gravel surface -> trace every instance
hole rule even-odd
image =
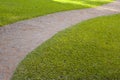
[[[75,24],[85,20],[99,16],[120,13],[120,0],[118,0],[112,3],[101,6],[102,7],[93,8],[78,10],[74,10],[62,12],[60,12],[39,17],[28,20],[21,21],[16,23],[4,26],[5,27],[0,27],[0,80],[10,80],[11,77],[15,69],[20,61],[30,52],[45,41],[53,36],[55,33]]]

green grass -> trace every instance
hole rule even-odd
[[[15,22],[20,20],[27,19],[34,17],[48,14],[60,11],[62,11],[76,9],[80,9],[85,8],[92,7],[96,5],[96,6],[101,5],[112,1],[114,0],[105,0],[101,1],[97,0],[93,1],[87,0],[78,0],[74,1],[77,3],[70,2],[75,0],[0,0],[0,26],[1,26]],[[81,4],[76,4],[79,3]],[[65,1],[67,2],[64,2]]]
[[[16,70],[12,78],[12,80],[120,80],[120,30],[120,13],[116,15],[100,17],[83,22],[76,25],[58,33],[50,39],[37,48],[29,54],[26,57],[19,65]]]

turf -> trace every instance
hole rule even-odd
[[[17,21],[31,18],[44,15],[56,12],[62,11],[75,9],[79,9],[91,7],[101,5],[112,1],[114,0],[101,0],[103,1],[96,0],[92,1],[88,0],[79,0],[75,1],[76,3],[70,2],[75,0],[0,0],[0,26],[1,26],[12,23]],[[78,3],[82,3],[80,4],[76,4]],[[63,2],[66,1],[65,3]]]
[[[50,39],[37,48],[29,54],[26,57],[19,65],[16,70],[12,78],[12,80],[120,80],[120,31],[120,14],[115,15],[100,17],[83,22],[66,29],[65,30],[58,33]]]

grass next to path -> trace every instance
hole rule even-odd
[[[120,80],[120,30],[120,14],[116,14],[118,15],[106,16],[97,18],[83,22],[65,30],[58,33],[29,54],[26,57],[19,65],[16,70],[12,78],[12,80]]]
[[[68,10],[77,9],[85,8],[101,5],[112,1],[114,0],[101,0],[103,1],[97,0],[0,0],[0,26],[1,26],[15,22],[19,20],[27,19],[38,16],[44,15],[55,12]]]

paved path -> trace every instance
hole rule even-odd
[[[92,8],[80,10],[74,10],[70,11],[62,12],[51,14],[44,16],[28,20],[22,21],[12,24],[0,28],[0,80],[10,80],[10,78],[19,62],[30,52],[39,45],[51,37],[56,33],[59,31],[64,29],[70,26],[85,20],[99,16],[113,14],[120,13],[120,0],[116,0],[118,1],[102,6],[103,7]]]

